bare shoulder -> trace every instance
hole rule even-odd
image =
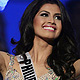
[[[80,80],[80,59],[79,59],[72,65],[74,65],[76,72],[76,77],[79,77]]]
[[[8,53],[1,51],[0,52],[0,70],[2,70],[2,68],[6,67],[7,63],[8,63],[9,59]]]
[[[0,63],[3,59],[4,61],[6,57],[7,59],[9,57],[8,53],[1,51],[0,52]],[[1,59],[2,59],[2,60],[1,60]]]
[[[0,63],[1,65],[4,61],[4,57],[6,56],[6,52],[0,51]]]

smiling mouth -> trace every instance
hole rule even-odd
[[[43,26],[44,30],[53,31],[53,32],[57,29],[53,26],[50,26],[47,25]]]

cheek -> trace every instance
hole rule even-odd
[[[62,29],[62,23],[60,21],[57,25],[57,30],[58,28],[56,35],[58,35],[58,37],[61,33]]]
[[[62,28],[62,23],[60,22],[62,21],[58,22],[57,26],[59,31],[61,32]]]
[[[34,28],[36,25],[38,25],[38,19],[36,18],[34,18],[33,23]]]
[[[62,29],[62,24],[60,24],[60,28],[59,26],[60,29],[60,33]]]
[[[33,26],[35,27],[39,26],[42,20],[38,17],[35,17],[33,21]]]
[[[33,25],[35,33],[38,32],[40,31],[38,30],[41,30],[42,21],[39,17],[35,17],[33,21]]]

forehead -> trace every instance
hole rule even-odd
[[[58,5],[57,4],[53,4],[47,3],[45,4],[40,8],[39,12],[43,10],[50,11],[57,13],[60,13],[60,9]]]

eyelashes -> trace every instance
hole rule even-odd
[[[54,19],[59,20],[63,19],[60,17],[62,16],[54,16]]]
[[[60,15],[55,15],[54,14],[53,19],[60,20],[62,19]],[[41,13],[40,16],[45,17],[49,17],[49,14],[47,13]]]
[[[39,15],[45,17],[46,17],[50,16],[46,13],[42,13],[42,14]]]

